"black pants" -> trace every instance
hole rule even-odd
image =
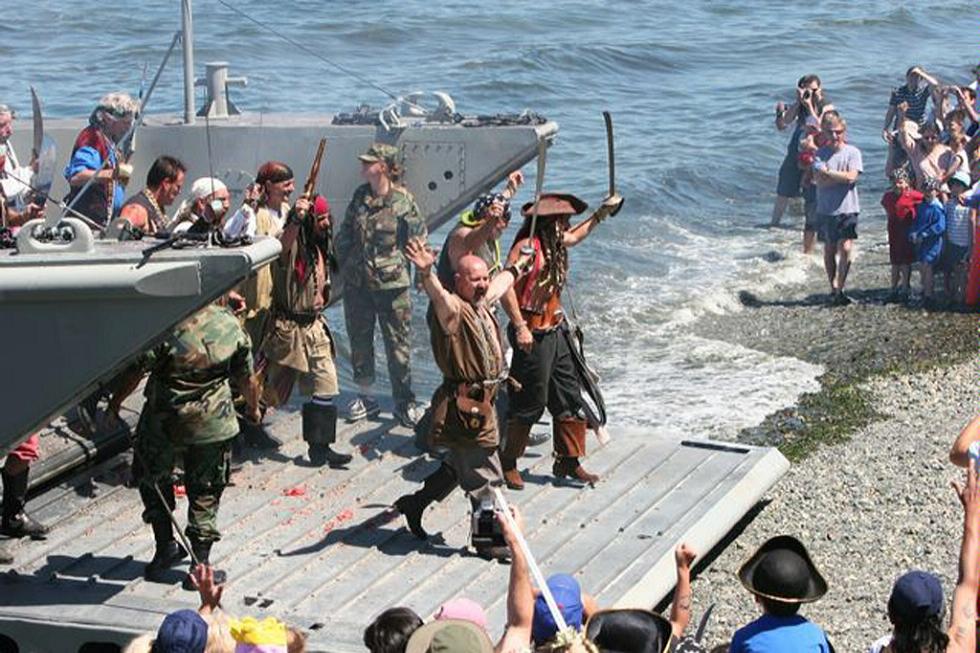
[[[534,424],[542,415],[545,407],[555,419],[573,416],[582,416],[581,392],[578,376],[566,338],[559,330],[568,327],[562,325],[550,331],[533,334],[534,342],[530,352],[525,352],[517,347],[513,326],[508,326],[508,338],[514,351],[510,372],[513,378],[523,386],[519,392],[509,391],[508,419],[518,420],[526,424]]]

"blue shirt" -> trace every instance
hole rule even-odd
[[[90,146],[83,146],[74,152],[64,171],[65,180],[70,180],[74,175],[83,170],[89,170],[98,171],[103,169],[103,159],[98,150]],[[113,215],[117,215],[125,200],[125,187],[119,182],[112,185],[114,189],[113,206]],[[112,169],[116,163],[115,149],[109,148],[109,163],[105,165],[105,169]]]
[[[825,634],[819,627],[798,615],[780,617],[766,614],[735,632],[730,645],[730,653],[792,653],[799,652],[830,653],[830,646]]]
[[[923,263],[933,264],[937,262],[942,252],[943,239],[946,229],[946,220],[945,209],[938,199],[934,199],[930,202],[924,200],[918,207],[915,220],[910,231],[910,239],[922,238],[917,247],[918,260]]]

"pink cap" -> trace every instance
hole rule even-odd
[[[486,631],[487,625],[487,619],[486,614],[483,608],[473,600],[463,597],[459,597],[450,600],[442,605],[436,613],[434,618],[437,620],[456,619],[470,621]]]

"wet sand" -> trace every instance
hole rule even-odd
[[[948,599],[954,587],[963,513],[948,483],[962,474],[947,461],[948,448],[961,427],[977,412],[977,315],[949,312],[931,312],[887,302],[889,271],[883,226],[861,235],[862,250],[849,278],[849,293],[858,302],[848,307],[826,306],[827,283],[821,266],[814,262],[802,287],[775,289],[771,296],[743,297],[744,310],[733,316],[708,316],[696,326],[699,334],[782,355],[794,356],[824,366],[820,390],[768,416],[761,424],[737,434],[741,441],[779,446],[794,462],[793,468],[773,490],[766,505],[694,581],[695,623],[708,605],[716,604],[706,637],[711,645],[726,642],[734,630],[756,618],[760,610],[736,578],[738,568],[764,540],[779,534],[793,534],[805,542],[831,586],[827,596],[800,612],[826,628],[838,650],[861,651],[890,629],[885,610],[893,579],[910,568],[922,568],[941,576]]]

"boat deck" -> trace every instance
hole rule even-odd
[[[416,541],[390,506],[399,495],[412,490],[437,463],[417,454],[410,431],[395,426],[390,416],[343,428],[339,441],[352,444],[357,456],[347,470],[306,467],[296,406],[278,412],[271,431],[287,440],[280,452],[254,451],[223,497],[219,523],[224,536],[213,551],[214,562],[230,573],[224,604],[233,615],[275,615],[310,632],[310,651],[362,651],[361,632],[373,617],[389,606],[404,605],[427,617],[449,598],[465,595],[485,605],[495,634],[503,629],[508,567],[482,560],[468,551],[468,502],[459,491],[425,513],[426,528],[439,535],[429,542]],[[522,461],[528,488],[507,495],[525,514],[528,539],[545,573],[573,572],[602,605],[653,605],[670,592],[674,583],[672,548],[683,539],[704,553],[717,543],[789,467],[777,451],[701,441],[679,441],[634,430],[612,431],[613,441],[589,455],[588,466],[604,478],[593,490],[551,478],[549,445],[537,447]],[[83,641],[124,641],[130,633],[155,630],[164,613],[196,604],[196,597],[180,589],[182,570],[174,569],[172,585],[147,583],[140,574],[154,547],[149,528],[140,521],[141,506],[136,489],[128,487],[128,454],[122,454],[43,491],[29,503],[34,515],[55,527],[47,541],[15,543],[16,564],[0,577],[0,632],[23,644],[44,636],[44,650],[76,650]],[[63,648],[52,645],[53,628],[74,645]],[[186,500],[178,499],[178,517],[183,523]]]

